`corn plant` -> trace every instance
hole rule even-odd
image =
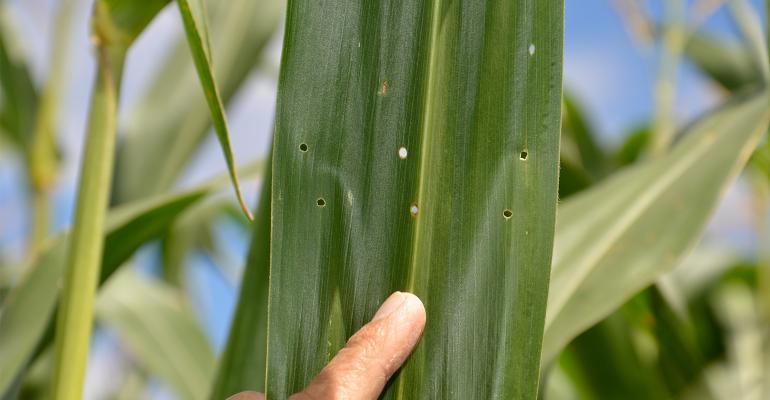
[[[243,390],[259,390],[271,399],[283,399],[305,387],[393,291],[409,291],[422,298],[429,319],[419,345],[381,394],[386,399],[732,398],[765,398],[770,392],[770,348],[746,339],[745,325],[763,339],[768,319],[768,255],[758,254],[755,268],[735,267],[737,256],[705,257],[723,269],[711,277],[699,271],[700,238],[724,191],[742,175],[750,180],[759,220],[767,215],[770,150],[766,136],[770,114],[767,41],[752,6],[740,0],[728,2],[744,41],[731,47],[688,26],[686,2],[666,0],[670,24],[656,29],[663,50],[653,121],[612,153],[601,146],[577,99],[562,94],[564,0],[409,1],[252,1],[154,0],[148,1],[94,0],[90,18],[95,74],[73,223],[67,231],[50,233],[50,189],[57,178],[56,127],[64,73],[54,68],[40,91],[14,41],[15,30],[0,1],[0,130],[5,144],[23,154],[33,222],[26,260],[0,288],[0,392],[3,398],[82,399],[94,329],[112,331],[131,356],[132,372],[118,390],[126,398],[142,397],[151,376],[179,397],[222,399]],[[214,225],[225,217],[238,222],[250,240],[235,311],[222,352],[214,352],[189,300],[196,294],[183,282],[189,253],[202,250],[216,256]],[[263,50],[283,17],[284,25],[272,148],[268,159],[238,166],[233,155],[226,108],[261,62]],[[133,45],[162,10],[173,7],[184,29],[124,127],[119,123],[122,76]],[[672,109],[677,66],[686,58],[724,89],[724,103],[686,126],[677,126]],[[211,130],[215,134],[228,170],[223,176],[182,191],[175,186]],[[60,2],[54,62],[64,63],[75,1]],[[162,265],[157,277],[147,278],[131,267],[138,249],[155,249]],[[258,177],[262,183],[253,215],[243,195],[239,179]],[[731,385],[714,370],[739,371],[744,380]],[[757,238],[767,240],[766,224],[757,223]],[[234,193],[221,200],[229,181]]]

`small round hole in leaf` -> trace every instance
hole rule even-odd
[[[305,143],[301,143],[299,146],[300,151],[305,152],[309,151],[308,150],[308,145]]]
[[[324,198],[318,198],[316,201],[316,205],[319,207],[324,207],[326,204],[326,202]]]
[[[512,216],[512,211],[510,209],[506,209],[503,211],[503,215],[505,219],[510,219]]]

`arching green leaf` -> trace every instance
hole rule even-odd
[[[720,196],[743,168],[767,128],[770,115],[767,92],[763,92],[746,99],[738,99],[705,117],[689,128],[684,137],[668,154],[637,165],[613,176],[605,182],[570,199],[560,207],[546,323],[543,360],[548,363],[575,336],[608,315],[634,294],[652,283],[665,272],[669,271],[697,241]]]

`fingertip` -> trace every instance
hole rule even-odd
[[[404,302],[402,306],[402,312],[404,315],[411,323],[415,329],[419,329],[420,334],[424,328],[426,321],[426,311],[423,303],[419,297],[409,292],[400,292],[404,299]]]
[[[403,359],[401,356],[397,357],[403,360],[410,353],[420,340],[426,324],[426,311],[424,305],[417,295],[402,291],[401,295],[404,300],[401,306],[392,318],[390,322],[393,332],[398,337],[399,349],[398,353],[403,354]]]
[[[389,296],[382,304],[373,317],[372,322],[378,321],[384,319],[394,317],[401,320],[406,319],[409,324],[419,325],[420,327],[424,326],[426,317],[425,308],[421,300],[413,293],[396,291]]]
[[[404,306],[406,311],[424,321],[425,319],[426,313],[424,305],[420,298],[414,294],[407,292],[399,292],[404,298]]]
[[[332,360],[302,393],[311,398],[339,398],[376,399],[388,380],[404,362],[420,340],[426,321],[426,312],[423,303],[416,295],[406,292],[395,292],[385,300],[370,322],[364,326],[350,338],[345,347]]]

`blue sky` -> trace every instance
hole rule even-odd
[[[653,104],[652,89],[656,74],[656,50],[642,46],[631,37],[609,0],[565,0],[565,89],[580,101],[606,146],[614,145],[632,127],[650,118]],[[69,83],[63,106],[61,135],[65,158],[61,182],[56,191],[56,228],[68,227],[72,214],[73,194],[93,70],[93,60],[89,49],[87,18],[90,0],[78,0],[82,5],[74,32],[73,56],[68,75]],[[269,48],[268,67],[255,73],[229,111],[237,160],[245,161],[260,158],[266,153],[274,106],[276,86],[275,75],[280,56],[280,34]],[[164,12],[139,41],[129,55],[121,109],[128,110],[142,92],[143,86],[168,44],[182,36],[177,10],[169,9]],[[20,177],[19,160],[0,152],[0,254],[18,260],[27,228],[25,201]],[[20,31],[37,79],[42,81],[46,73],[53,0],[8,0],[13,17]],[[234,297],[232,287],[224,277],[213,272],[211,261],[201,256],[195,256],[192,263],[191,283],[196,286],[203,285],[208,296],[196,301],[216,343],[222,342]],[[677,116],[683,123],[719,102],[715,89],[689,65],[683,64],[678,87]],[[183,179],[183,186],[225,171],[213,136],[197,157],[195,164]],[[704,27],[724,35],[737,36],[728,13],[720,10]],[[242,241],[233,247],[233,264],[240,264],[244,246]],[[660,0],[648,1],[655,15],[660,15]],[[223,236],[239,237],[235,229],[225,227]],[[751,0],[758,7],[760,0]]]

